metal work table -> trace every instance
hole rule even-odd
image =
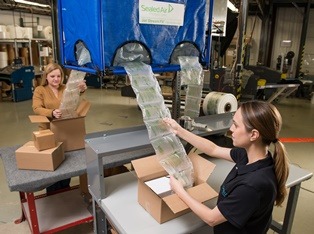
[[[97,134],[86,140],[86,151],[88,180],[89,190],[92,196],[93,201],[94,233],[107,232],[106,220],[107,218],[119,233],[180,233],[201,233],[204,227],[209,234],[212,230],[207,225],[191,212],[162,224],[157,223],[137,202],[137,177],[131,173],[127,173],[106,178],[103,178],[103,167],[108,168],[124,164],[138,158],[154,154],[154,151],[149,142],[147,130],[146,131],[145,126],[111,131],[105,134]],[[283,224],[281,225],[273,219],[271,228],[279,233],[290,233],[297,203],[300,188],[302,182],[311,178],[313,173],[307,171],[290,164],[290,174],[287,182],[287,186],[290,190]],[[214,131],[209,132],[195,131],[195,133],[204,136],[218,134],[224,134],[230,127],[232,123],[232,113],[226,113],[226,114],[201,117],[194,121],[205,124]],[[226,176],[234,164],[220,159],[208,158],[217,166],[207,182],[217,191]],[[204,204],[210,207],[214,207],[216,203],[216,198]]]
[[[104,183],[107,189],[106,193],[107,197],[101,200],[100,204],[101,208],[105,213],[106,217],[120,234],[143,234],[150,233],[154,234],[183,233],[213,233],[212,228],[207,225],[192,212],[186,214],[177,218],[161,224],[151,217],[137,201],[137,179],[134,173],[127,173],[105,178]],[[287,186],[290,190],[287,207],[285,214],[285,218],[282,225],[273,220],[270,228],[279,233],[283,233],[287,234],[291,232],[295,210],[297,203],[299,190],[302,182],[311,178],[312,173],[290,164],[290,174],[287,182]],[[216,191],[219,191],[220,186],[229,172],[232,168],[234,163],[220,159],[205,157],[210,161],[217,165],[207,181]],[[208,207],[212,208],[216,206],[217,197],[205,203]]]
[[[133,160],[156,153],[150,143],[148,133],[146,127],[143,125],[140,126],[115,130],[104,132],[106,133],[97,133],[89,135],[86,140],[86,150],[88,181],[89,189],[91,194],[96,201],[105,197],[105,189],[103,183],[103,168],[110,168],[122,165],[130,162]],[[224,113],[224,114],[204,116],[196,118],[194,122],[205,124],[212,130],[210,131],[200,131],[196,129],[192,132],[201,136],[220,134],[224,134],[231,127],[233,113]]]
[[[260,90],[263,89],[276,89],[276,90],[266,101],[270,103],[277,99],[280,99],[288,97],[291,94],[298,89],[298,88],[300,84],[267,84],[263,86],[259,86],[256,88]]]
[[[167,234],[171,233],[176,234],[182,233],[183,234],[189,233],[194,234],[204,233],[208,234],[213,233],[212,228],[208,226],[193,213],[190,212],[179,217],[166,222],[160,225],[138,202],[137,197],[137,192],[138,188],[136,175],[131,172],[105,178],[104,182],[107,189],[106,193],[107,197],[101,200],[100,205],[102,211],[104,212],[106,217],[114,227],[116,231],[120,234]],[[205,203],[205,204],[211,207],[215,207],[216,199],[213,199]],[[101,230],[97,230],[99,231],[94,233],[101,233]]]
[[[81,195],[77,187],[70,189],[64,192],[48,196],[44,195],[35,196],[34,193],[43,189],[60,180],[82,175],[86,173],[85,149],[65,153],[65,161],[54,171],[19,170],[16,165],[15,152],[20,146],[6,147],[0,149],[0,156],[2,159],[7,180],[10,191],[19,191],[22,213],[22,217],[14,222],[19,223],[25,220],[28,221],[32,233],[36,234],[46,232],[55,232],[84,223],[93,221],[93,217],[87,209],[87,205]]]
[[[110,210],[102,209],[102,199],[106,198],[107,191],[105,190],[111,188],[105,186],[103,175],[103,168],[110,168],[128,163],[135,159],[151,155],[155,153],[153,148],[150,143],[147,130],[145,126],[139,126],[126,129],[115,130],[104,133],[95,133],[94,135],[90,135],[86,140],[86,156],[89,192],[92,196],[93,204],[94,228],[96,233],[99,232],[107,232],[106,216]],[[194,133],[202,136],[211,135],[218,135],[225,134],[229,129],[232,123],[232,119],[233,113],[225,113],[225,114],[205,116],[201,117],[195,119],[195,122],[205,124],[212,130],[207,132],[204,131],[194,130]],[[98,206],[103,211],[99,212]]]
[[[54,171],[47,171],[25,170],[19,170],[16,165],[15,152],[20,146],[15,146],[0,148],[0,153],[3,163],[8,184],[10,191],[32,192],[36,192],[41,190],[47,187],[60,180],[61,180],[81,175],[86,173],[85,151],[84,149],[65,153],[65,159],[59,167]]]

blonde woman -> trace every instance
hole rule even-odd
[[[32,105],[34,113],[40,115],[45,116],[51,119],[54,118],[59,118],[63,115],[59,108],[63,93],[66,87],[64,83],[64,73],[60,65],[55,63],[51,63],[46,66],[42,77],[41,84],[35,90],[33,96],[33,103]],[[87,88],[85,81],[79,83],[78,88],[81,93],[85,91]],[[40,124],[39,129],[49,129],[49,123],[47,124]]]
[[[59,108],[64,91],[66,87],[64,83],[64,74],[63,70],[60,65],[55,63],[51,63],[46,66],[43,74],[41,84],[35,90],[33,96],[32,102],[32,107],[35,114],[45,116],[50,119],[62,117],[62,113]],[[70,186],[70,178],[55,183],[47,188],[47,194],[57,190],[67,188]],[[87,88],[85,82],[81,82],[78,86],[79,92],[84,92]],[[39,125],[39,130],[49,129],[49,123],[43,123]]]

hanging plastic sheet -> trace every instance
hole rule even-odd
[[[198,57],[185,56],[178,57],[180,64],[181,69],[180,73],[181,79],[181,85],[187,85],[186,93],[185,98],[185,103],[184,116],[188,116],[193,119],[199,116],[200,108],[202,97],[203,84],[204,76],[204,72],[202,67],[198,60]]]
[[[156,154],[156,156],[163,167],[169,174],[174,176],[187,188],[193,186],[194,181],[193,166],[181,142],[176,135],[171,132],[167,126],[163,123],[162,119],[166,117],[170,118],[171,116],[169,109],[165,106],[163,97],[157,80],[150,66],[140,62],[125,63],[123,65],[130,79],[131,85],[136,95],[137,101],[142,111],[144,122],[147,128],[149,137]]]
[[[66,84],[66,88],[63,93],[63,95],[59,109],[62,111],[62,118],[70,118],[77,117],[77,115],[76,110],[78,106],[80,98],[80,92],[78,86],[78,84],[84,80],[85,76],[86,73],[80,71],[72,70],[70,74],[69,78]]]

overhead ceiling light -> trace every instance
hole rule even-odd
[[[227,3],[227,7],[232,11],[234,12],[238,12],[238,10],[234,5],[232,2],[228,1]]]
[[[50,6],[45,4],[42,4],[34,2],[23,0],[13,0],[17,3],[20,3],[28,5],[38,6],[41,7],[50,8]]]

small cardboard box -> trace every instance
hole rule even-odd
[[[151,156],[131,161],[138,178],[138,202],[158,223],[163,223],[191,211],[188,207],[175,193],[161,198],[150,189],[144,182],[167,175],[167,173],[158,162],[156,156]],[[217,192],[207,184],[207,180],[214,169],[215,165],[197,154],[194,153],[189,155],[194,167],[195,185],[191,188],[187,189],[188,193],[197,200],[201,202],[204,202],[218,196]]]
[[[85,148],[85,137],[86,133],[85,126],[85,117],[91,105],[87,100],[82,100],[76,111],[78,116],[79,117],[63,119],[62,118],[58,119],[53,119],[51,122],[47,117],[43,116],[35,115],[29,116],[31,123],[50,123],[50,129],[55,135],[55,141],[64,143],[64,152],[81,149]]]
[[[56,143],[54,134],[51,130],[47,129],[48,130],[34,131],[33,134],[33,139],[35,147],[40,151],[56,147]]]
[[[49,171],[53,171],[63,162],[65,158],[63,149],[62,142],[58,142],[56,147],[49,149],[41,151],[37,150],[35,146],[33,141],[30,141],[25,144],[15,151],[16,160],[17,164],[17,168],[21,169],[40,170]]]

